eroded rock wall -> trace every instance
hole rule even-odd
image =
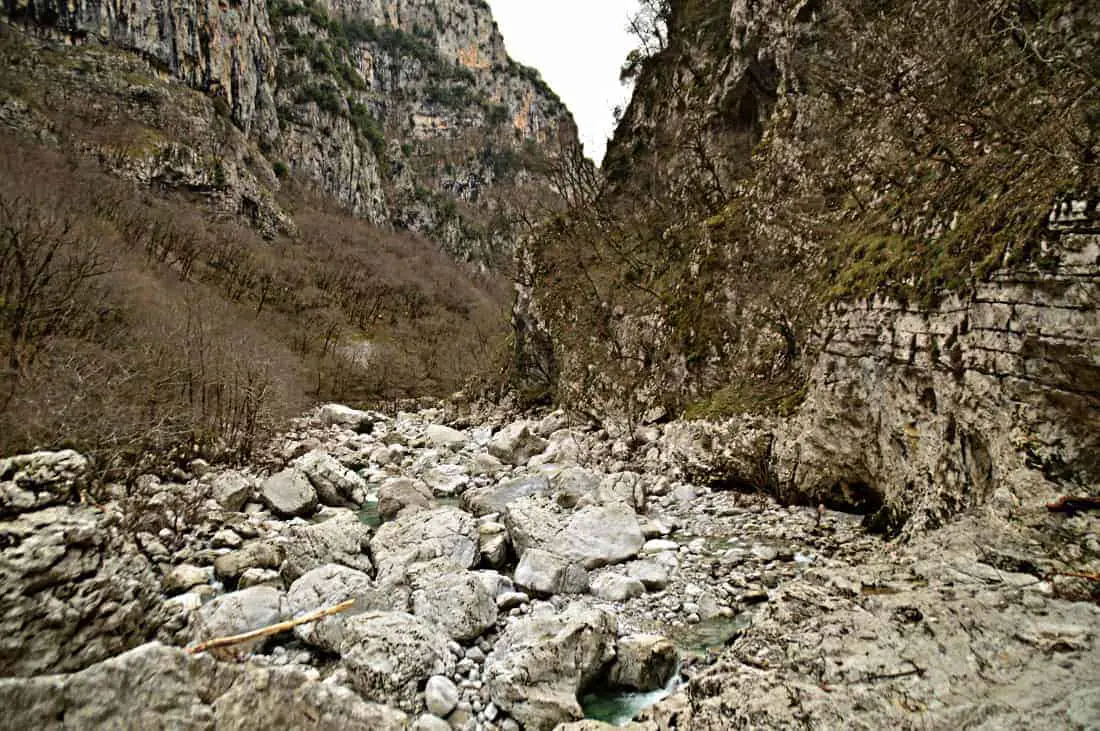
[[[828,502],[883,501],[887,523],[917,517],[915,527],[934,525],[956,511],[994,499],[998,506],[1009,510],[1060,494],[1086,492],[1100,482],[1097,424],[1100,417],[1100,319],[1095,308],[1100,301],[1100,236],[1070,232],[1063,237],[1062,260],[1048,270],[1032,267],[1006,268],[966,297],[951,296],[932,309],[881,299],[836,309],[824,322],[820,354],[811,372],[807,397],[797,417],[780,427],[773,458],[780,493]]]

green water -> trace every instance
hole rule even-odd
[[[359,511],[359,516],[360,522],[373,528],[377,528],[381,523],[381,519],[378,510],[379,503],[376,501],[366,501],[361,507]]]
[[[367,500],[362,506],[359,511],[359,516],[360,522],[374,528],[379,527],[382,523],[378,510],[378,504],[377,500],[371,501]],[[456,497],[434,498],[436,507],[460,507],[460,498]]]
[[[627,724],[641,712],[669,695],[676,688],[672,683],[665,688],[647,692],[621,692],[610,690],[600,690],[581,697],[581,703],[585,718],[600,721],[618,726]]]
[[[751,613],[745,612],[732,618],[718,617],[700,622],[693,625],[687,625],[674,631],[670,638],[677,646],[682,657],[704,658],[709,651],[718,651],[737,637],[751,622]]]
[[[635,718],[639,713],[667,697],[676,689],[679,681],[679,671],[665,688],[645,693],[627,692],[605,688],[599,689],[582,697],[581,703],[585,718],[600,721],[614,725],[625,725]],[[738,636],[751,623],[751,615],[747,612],[732,618],[720,617],[684,627],[672,633],[670,638],[676,644],[682,658],[704,658],[709,651],[718,651]]]

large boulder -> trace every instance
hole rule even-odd
[[[639,634],[620,638],[617,643],[616,659],[609,672],[608,683],[613,687],[623,688],[636,691],[650,691],[665,687],[676,671],[679,664],[679,657],[677,649],[671,641],[659,635]]]
[[[340,650],[342,666],[347,670],[351,685],[367,699],[396,705],[407,710],[416,709],[418,689],[432,676],[453,674],[455,659],[448,648],[448,637],[437,628],[410,614],[394,612],[370,612],[349,617],[343,628],[343,643]]]
[[[326,426],[339,426],[362,431],[367,431],[373,427],[375,416],[371,413],[351,408],[341,404],[326,404],[320,408],[318,413],[320,421]]]
[[[0,675],[27,675],[78,670],[142,643],[157,629],[161,584],[150,563],[118,525],[117,516],[84,506],[55,506],[0,522]]]
[[[570,508],[594,505],[623,505],[636,512],[644,512],[646,505],[645,479],[640,475],[632,472],[621,472],[609,474],[599,474],[582,467],[570,466],[559,470],[550,478],[556,502],[563,507]]]
[[[565,512],[548,500],[530,496],[511,503],[505,512],[505,521],[516,551],[521,557],[529,548],[539,548],[581,565],[590,570],[606,565],[623,562],[637,555],[646,542],[635,512],[622,505],[592,506],[573,512]]]
[[[278,569],[284,560],[284,550],[282,546],[270,541],[255,541],[238,550],[224,554],[215,559],[214,570],[218,578],[236,580],[249,569],[257,568],[264,569]]]
[[[546,449],[548,442],[532,433],[529,422],[519,421],[506,426],[493,436],[488,445],[488,452],[506,464],[519,465],[526,464],[529,459]]]
[[[370,577],[363,572],[336,564],[326,564],[307,572],[295,581],[288,590],[286,598],[289,614],[294,618],[325,608],[334,606],[346,600],[371,594],[374,588]],[[343,642],[343,626],[348,617],[347,613],[340,613],[314,622],[296,626],[293,632],[303,641],[331,652],[338,652]]]
[[[446,718],[456,706],[461,697],[459,688],[449,679],[443,676],[434,676],[428,680],[425,690],[425,703],[429,712],[439,718]]]
[[[255,489],[252,479],[239,471],[231,470],[218,475],[212,480],[211,491],[213,499],[224,509],[232,512],[239,511],[252,496]]]
[[[645,594],[645,586],[640,580],[626,576],[610,573],[605,573],[598,576],[591,582],[590,589],[591,594],[597,598],[612,602],[621,602]]]
[[[0,680],[0,702],[5,714],[2,727],[16,729],[177,729],[185,731],[212,729],[300,729],[311,731],[354,729],[362,731],[399,731],[407,727],[407,716],[397,710],[366,702],[350,689],[309,679],[302,671],[283,668],[261,668],[248,664],[219,663],[208,655],[190,656],[182,650],[153,643],[142,646],[74,674]]]
[[[278,623],[286,618],[286,604],[283,592],[268,586],[256,586],[220,596],[201,607],[195,617],[193,636],[196,641],[200,642],[219,637],[240,634]]]
[[[316,524],[292,526],[286,533],[284,547],[286,557],[281,568],[282,577],[290,584],[311,569],[327,564],[339,564],[364,572],[370,572],[373,568],[368,553],[371,534],[371,529],[360,521],[359,517],[355,512],[345,509],[334,509],[327,512],[332,516]]]
[[[37,452],[0,459],[0,518],[65,502],[74,497],[78,486],[85,477],[89,467],[88,459],[71,449],[54,452]]]
[[[333,456],[322,450],[314,450],[296,460],[295,465],[306,477],[317,493],[320,503],[335,507],[358,507],[365,501],[367,488],[365,481],[354,472],[343,465]]]
[[[442,425],[432,424],[427,427],[425,431],[425,436],[429,443],[436,447],[447,447],[455,450],[459,450],[469,442],[469,435],[464,432]]]
[[[509,625],[486,660],[485,677],[492,701],[528,729],[546,731],[561,723],[580,719],[583,715],[578,699],[579,693],[596,680],[607,663],[613,658],[617,625],[614,615],[575,602],[561,612],[551,610],[520,619]]]
[[[442,464],[422,472],[422,478],[431,490],[432,494],[437,497],[448,498],[461,494],[470,483],[470,477],[465,467],[453,464]]]
[[[647,590],[658,591],[662,590],[669,584],[669,571],[667,567],[655,560],[638,560],[630,563],[627,568],[627,575],[640,581]]]
[[[582,593],[588,589],[588,578],[586,570],[579,564],[570,562],[554,554],[535,548],[531,548],[524,552],[515,571],[514,581],[516,585],[537,595],[572,594]]]
[[[547,496],[553,492],[549,479],[544,475],[524,475],[513,479],[507,480],[495,485],[466,490],[461,497],[461,504],[464,509],[478,516],[501,513],[512,503],[522,498],[530,496]]]
[[[498,611],[494,595],[474,572],[464,571],[422,577],[417,582],[418,586],[412,595],[413,613],[439,628],[452,639],[460,641],[474,640],[496,623]]]
[[[432,504],[432,493],[429,487],[423,482],[405,477],[395,477],[383,481],[378,491],[378,513],[381,520],[386,521],[392,520],[404,511],[409,513],[430,508]]]
[[[737,416],[720,423],[705,421],[676,421],[664,426],[658,445],[662,453],[662,461],[672,467],[674,475],[701,485],[735,485],[753,489],[765,489],[769,479],[766,467],[770,463],[773,449],[775,425],[773,421],[759,417]]]
[[[645,511],[647,503],[646,482],[643,476],[634,472],[619,472],[601,476],[600,483],[591,499],[594,504],[607,505],[617,504],[624,505],[636,512],[641,513]]]
[[[260,491],[261,500],[275,513],[283,517],[307,517],[316,511],[318,500],[317,492],[306,476],[299,469],[291,468],[274,475],[265,480]]]
[[[474,568],[479,558],[478,529],[474,518],[464,511],[449,507],[403,515],[381,526],[369,544],[377,566],[379,579],[391,572],[405,570],[414,564],[427,562],[442,558],[447,559],[458,569]]]

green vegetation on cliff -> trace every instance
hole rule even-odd
[[[825,0],[751,5],[710,0],[675,0],[667,5],[668,38],[636,67],[636,91],[607,156],[603,192],[539,235],[530,248],[534,319],[546,336],[556,371],[542,381],[562,401],[636,414],[655,401],[699,417],[739,412],[786,413],[800,402],[815,329],[830,304],[883,294],[924,307],[1010,264],[1042,261],[1046,246],[1059,235],[1047,227],[1048,212],[1062,199],[1094,196],[1100,187],[1100,71],[1097,15],[1066,1],[977,4]]]

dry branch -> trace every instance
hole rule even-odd
[[[352,608],[356,604],[356,599],[350,599],[332,607],[318,610],[299,618],[282,622],[238,635],[216,638],[186,649],[187,654],[197,654],[210,650],[227,647],[244,643],[290,630],[297,626],[317,621],[323,618],[340,613]]]

